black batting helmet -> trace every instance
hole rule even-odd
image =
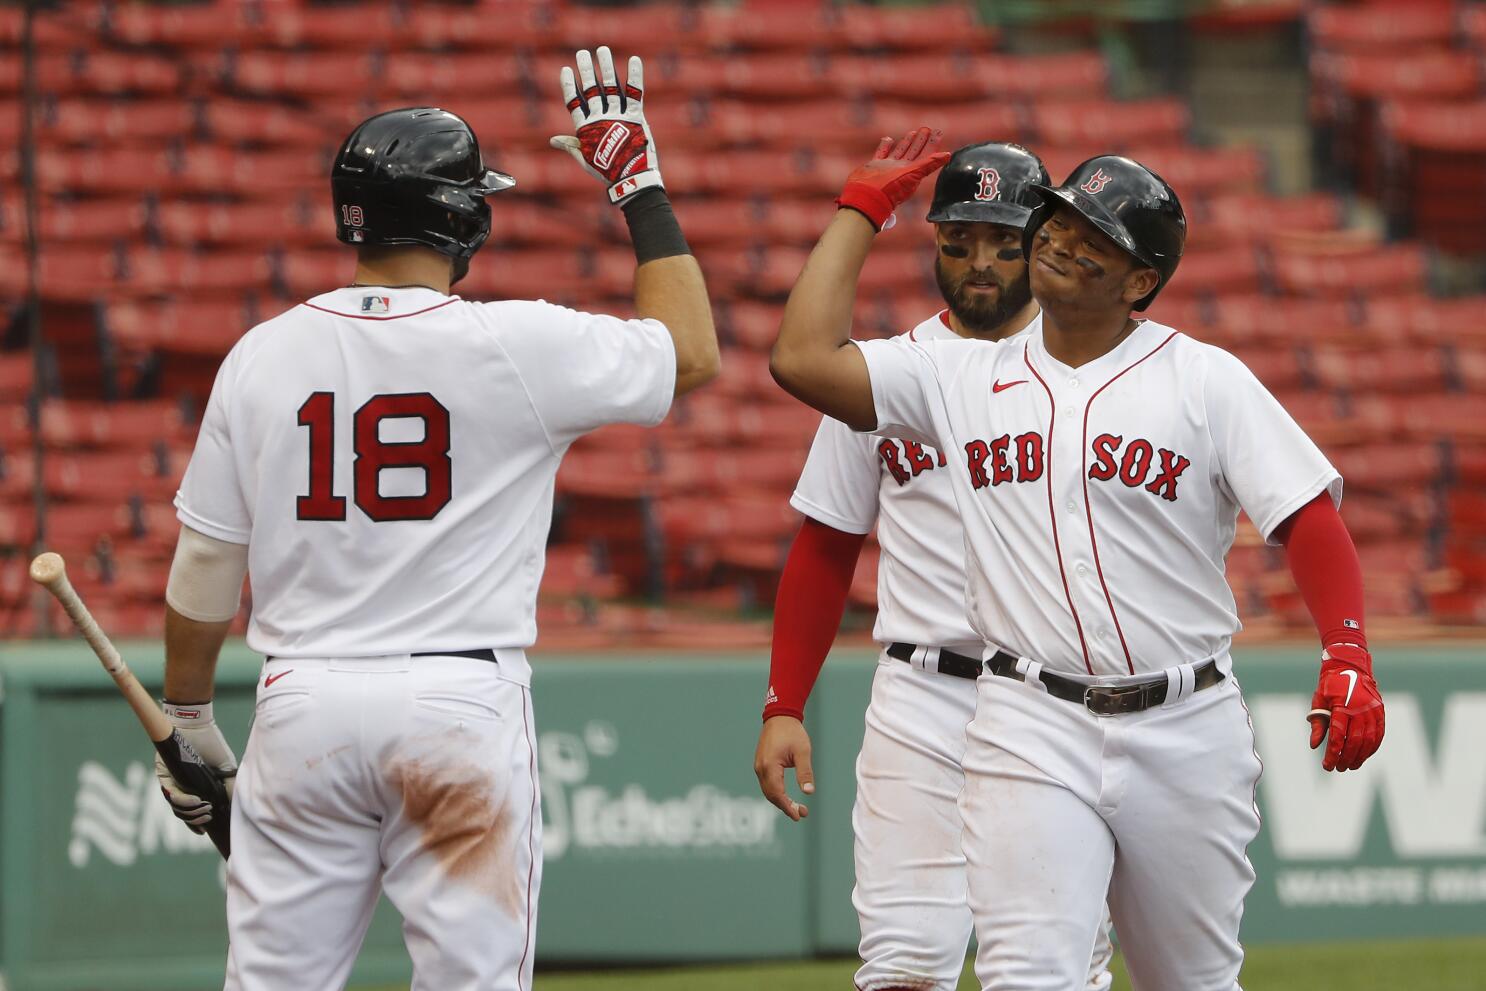
[[[377,114],[358,125],[342,145],[332,168],[331,183],[339,241],[355,245],[423,245],[456,259],[467,261],[488,238],[492,213],[484,197],[515,185],[514,178],[485,168],[475,134],[463,119],[445,110],[427,107],[402,109]]]
[[[1176,193],[1158,174],[1130,158],[1107,155],[1089,159],[1074,169],[1061,186],[1039,185],[1033,191],[1040,199],[1024,229],[1023,248],[1030,260],[1034,235],[1061,202],[1072,207],[1143,264],[1155,269],[1161,278],[1155,290],[1135,303],[1132,309],[1143,312],[1172,277],[1182,256],[1186,232],[1186,218]]]
[[[931,222],[985,222],[1021,227],[1040,200],[1031,190],[1035,184],[1050,185],[1048,172],[1040,159],[1024,147],[1010,143],[987,142],[965,146],[955,151],[938,176],[927,220]]]

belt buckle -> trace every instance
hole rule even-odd
[[[1137,684],[1124,686],[1091,685],[1086,688],[1083,701],[1086,708],[1097,716],[1112,716],[1132,711],[1123,700],[1141,697],[1146,686]]]

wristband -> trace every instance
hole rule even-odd
[[[859,183],[849,183],[836,200],[837,207],[853,209],[864,216],[878,232],[888,228],[894,212],[894,203],[882,190]]]
[[[184,702],[180,703],[162,700],[162,709],[172,724],[178,728],[204,725],[214,722],[213,701],[209,700],[202,702]]]
[[[630,233],[638,264],[674,256],[691,254],[664,188],[650,188],[635,194],[621,204]]]

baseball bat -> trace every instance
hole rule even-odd
[[[184,790],[212,804],[213,817],[204,830],[224,859],[230,856],[230,800],[224,783],[174,727],[164,713],[130,670],[117,650],[93,617],[68,579],[64,559],[54,551],[37,555],[30,565],[30,577],[55,597],[100,661],[135,714],[168,770]]]

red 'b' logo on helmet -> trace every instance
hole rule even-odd
[[[1096,172],[1083,184],[1078,188],[1081,190],[1092,195],[1100,193],[1113,178],[1103,173],[1102,169],[1096,169]]]
[[[987,167],[979,169],[979,184],[974,197],[978,201],[991,201],[999,198],[999,190],[1000,178],[998,170],[994,168]]]

